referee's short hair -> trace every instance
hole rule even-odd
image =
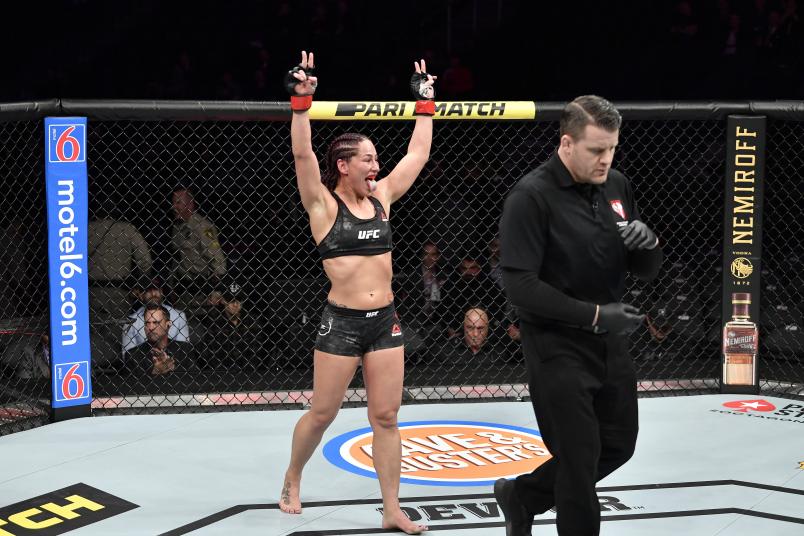
[[[601,97],[594,95],[584,95],[578,97],[566,105],[562,112],[560,119],[560,135],[562,136],[566,134],[576,140],[583,136],[585,127],[590,124],[611,132],[619,130],[622,122],[621,115],[611,102]]]

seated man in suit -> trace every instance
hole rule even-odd
[[[152,303],[145,306],[144,318],[146,342],[137,346],[126,353],[125,365],[128,369],[148,373],[153,376],[159,376],[171,373],[176,370],[191,370],[196,368],[191,344],[170,340],[168,334],[171,324],[169,312],[164,306]]]
[[[463,331],[462,336],[454,336],[443,345],[440,354],[443,362],[463,366],[478,366],[482,363],[487,364],[497,360],[503,356],[503,351],[499,346],[489,341],[489,316],[483,308],[473,307],[466,310],[463,320]]]
[[[492,332],[498,331],[505,321],[505,296],[503,292],[488,275],[484,273],[476,255],[467,255],[460,262],[456,276],[452,277],[443,287],[440,305],[440,312],[447,329],[447,336],[451,337],[460,332],[464,314],[468,308],[483,304],[483,308],[488,318]]]
[[[190,342],[190,330],[185,312],[174,308],[164,303],[164,294],[160,285],[152,284],[145,289],[140,295],[140,300],[143,305],[135,312],[129,316],[131,323],[124,332],[122,342],[124,352],[146,342],[144,319],[145,307],[149,304],[163,305],[169,313],[171,325],[168,334],[168,339],[180,342]]]

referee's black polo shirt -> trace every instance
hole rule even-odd
[[[639,272],[658,272],[662,254],[660,248],[628,253],[617,229],[640,217],[629,181],[618,170],[610,169],[606,182],[601,185],[576,183],[556,152],[549,160],[519,180],[507,197],[500,226],[501,264],[506,275],[506,288],[522,320],[542,325],[558,322],[584,326],[591,326],[595,313],[595,305],[621,301],[624,294],[626,271],[635,269]]]

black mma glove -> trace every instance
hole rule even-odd
[[[300,63],[287,72],[284,78],[284,84],[285,88],[291,96],[291,109],[294,111],[304,111],[309,109],[312,104],[312,96],[316,89],[317,85],[317,80],[311,80],[307,86],[308,90],[303,93],[298,92],[297,88],[301,85],[304,92],[305,81],[315,76],[314,73],[314,67],[310,67],[304,68]],[[293,75],[297,73],[301,73],[305,75],[305,80],[300,80]]]
[[[303,83],[293,75],[300,72],[304,74],[309,78],[314,76],[314,68],[310,67],[305,69],[300,64],[295,66],[287,72],[284,78],[284,84],[286,89],[291,96],[303,96],[312,95],[312,93],[297,93],[296,88],[297,85]],[[318,82],[311,82],[313,92],[314,92]]]
[[[595,325],[610,332],[616,334],[633,331],[644,321],[645,316],[639,313],[638,309],[631,305],[618,302],[614,302],[603,305],[599,305],[597,321]]]
[[[626,226],[620,228],[619,230],[625,246],[630,251],[639,250],[652,249],[658,245],[658,240],[655,234],[651,231],[649,227],[641,221],[637,220],[633,220]]]
[[[410,82],[411,93],[416,101],[414,115],[434,115],[435,111],[434,94],[434,90],[432,83],[427,85],[428,79],[428,75],[425,71],[421,73],[413,73]]]

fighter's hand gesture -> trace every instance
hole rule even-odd
[[[434,100],[435,94],[433,84],[437,77],[426,73],[426,67],[425,60],[421,58],[420,62],[414,62],[415,72],[411,77],[410,86],[412,94],[415,100]]]
[[[292,69],[288,71],[285,77],[285,86],[290,95],[295,96],[305,96],[314,94],[318,83],[317,77],[314,74],[314,57],[313,52],[308,53],[305,51],[301,51],[301,62]]]

